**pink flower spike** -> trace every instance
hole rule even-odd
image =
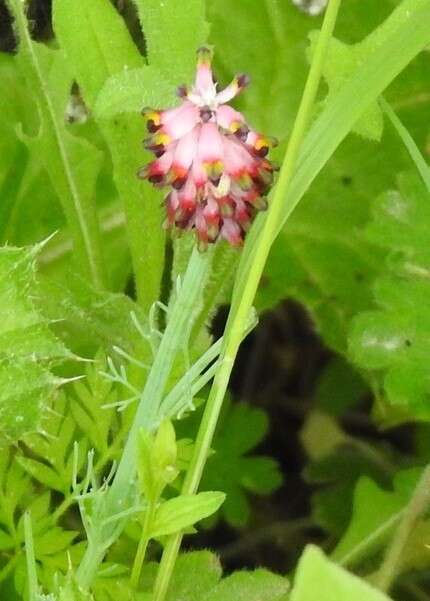
[[[244,116],[226,103],[236,96],[250,81],[243,75],[236,76],[227,88],[217,93],[211,68],[212,52],[207,47],[198,50],[198,58],[195,82],[192,87],[182,86],[177,90],[181,102],[178,107],[166,110],[144,109],[143,113],[150,136],[145,142],[146,148],[155,154],[156,159],[138,171],[138,175],[158,187],[169,186],[170,190],[165,199],[167,217],[165,226],[184,230],[195,229],[200,250],[222,238],[233,246],[241,246],[246,232],[249,228],[258,210],[263,210],[268,206],[264,196],[272,183],[274,167],[265,156],[277,141],[252,130],[248,125]]]

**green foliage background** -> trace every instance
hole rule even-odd
[[[145,486],[136,492],[136,500],[90,592],[81,589],[75,576],[104,498],[109,471],[120,458],[165,325],[169,323],[193,244],[189,236],[172,241],[162,227],[161,195],[136,179],[136,170],[149,159],[140,142],[144,134],[139,112],[145,104],[160,107],[175,104],[174,87],[193,78],[196,48],[207,41],[215,48],[215,71],[220,82],[227,83],[237,71],[251,74],[252,85],[236,102],[255,128],[280,139],[275,159],[283,161],[323,17],[312,17],[286,0],[162,0],[132,0],[129,19],[109,0],[54,0],[52,10],[53,39],[35,40],[21,0],[6,0],[17,38],[17,52],[0,52],[1,105],[0,126],[0,440],[0,598],[36,601],[123,600],[150,601],[157,568],[157,544],[152,545],[136,593],[128,579],[144,521]],[[305,196],[274,242],[255,301],[260,316],[289,298],[301,303],[333,358],[321,374],[300,436],[308,461],[302,478],[312,487],[310,521],[330,559],[312,545],[301,556],[292,588],[284,574],[278,576],[263,569],[224,576],[216,555],[204,550],[179,556],[168,600],[307,601],[314,598],[316,582],[322,601],[388,598],[376,588],[378,568],[429,460],[430,376],[429,250],[430,218],[429,158],[430,34],[410,35],[407,19],[430,14],[429,0],[344,0],[328,51],[313,122],[299,163],[296,190],[307,181]],[[192,318],[183,328],[161,396],[176,400],[174,458],[175,478],[164,481],[151,536],[164,545],[166,535],[188,529],[204,517],[207,530],[222,519],[237,530],[252,522],[254,497],[271,495],[283,485],[280,466],[257,449],[269,430],[267,414],[234,399],[226,406],[202,482],[203,496],[178,495],[189,462],[200,419],[208,388],[198,378],[218,356],[207,327],[221,303],[229,303],[240,254],[220,243],[211,256],[202,293],[196,292]],[[428,519],[425,510],[409,533],[396,571],[395,599],[423,599],[429,588]],[[397,46],[379,80],[389,83],[381,104],[377,84],[371,87],[369,104],[358,95],[339,117],[346,128],[349,108],[360,112],[345,139],[336,138],[337,124],[324,121],[357,74],[369,72],[390,45]],[[349,432],[344,417],[366,397],[371,400],[370,416],[379,431],[372,439]],[[412,428],[408,453],[402,453],[379,433],[406,422]],[[30,512],[38,588],[32,594],[26,529],[25,512]],[[313,158],[315,136],[329,158]],[[92,519],[79,519],[78,496]],[[388,114],[385,103],[395,112],[406,132]],[[217,517],[213,515],[224,497],[228,495]],[[243,265],[253,253],[245,247]],[[360,579],[343,569],[357,570]]]

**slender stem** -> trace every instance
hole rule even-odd
[[[132,570],[130,580],[132,588],[137,589],[138,587],[141,571],[146,553],[147,548],[150,538],[150,533],[154,516],[155,515],[156,505],[154,502],[149,502],[145,513],[142,532]]]
[[[28,589],[29,601],[36,601],[37,589],[38,588],[37,581],[36,563],[34,550],[31,517],[30,513],[26,512],[24,515],[24,535],[25,539],[26,561],[27,567]]]
[[[335,24],[341,0],[331,0],[327,9],[301,102],[269,211],[260,236],[257,241],[251,267],[236,303],[231,309],[227,323],[223,349],[220,360],[220,366],[215,377],[199,430],[192,459],[183,484],[182,494],[193,494],[197,490],[208,454],[235,358],[243,335],[244,325],[247,321],[268,254],[275,237],[287,192],[293,175],[299,151],[309,123],[321,77],[324,58]],[[180,533],[170,537],[165,547],[156,580],[154,591],[154,601],[163,601],[167,592],[182,537]]]
[[[107,495],[102,519],[95,525],[94,539],[100,541],[102,551],[95,545],[88,546],[77,572],[77,580],[84,589],[88,589],[95,576],[106,549],[122,531],[111,518],[122,513],[133,500],[137,462],[137,435],[141,426],[151,432],[158,425],[160,418],[159,410],[162,402],[169,376],[178,353],[186,347],[210,267],[213,250],[200,254],[195,247],[185,274],[182,280],[168,316],[168,322],[143,391],[115,477]]]
[[[401,563],[402,554],[407,543],[409,537],[418,520],[430,505],[430,466],[427,466],[424,471],[415,489],[401,521],[388,548],[383,562],[376,579],[376,584],[383,592],[388,592],[396,577]]]

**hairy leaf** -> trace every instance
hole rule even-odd
[[[137,9],[145,38],[149,65],[153,66],[160,71],[163,76],[173,80],[176,84],[189,83],[195,69],[195,52],[206,40],[208,32],[208,25],[205,20],[205,0],[187,0],[186,4],[181,4],[174,0],[165,0],[161,2],[157,0],[133,0]]]
[[[37,429],[44,409],[48,404],[49,398],[61,382],[49,371],[54,362],[72,357],[70,353],[49,329],[47,320],[37,311],[32,297],[38,294],[35,272],[35,259],[38,249],[20,249],[7,247],[0,250],[0,303],[2,307],[2,317],[0,329],[0,428],[3,439],[15,440],[27,432]]]
[[[128,238],[133,264],[138,297],[147,312],[159,296],[164,259],[164,233],[161,226],[163,217],[158,193],[137,179],[136,172],[145,161],[141,146],[143,131],[140,115],[118,115],[114,118],[98,121],[111,154],[114,168],[114,180],[125,208]],[[71,72],[82,88],[85,100],[93,110],[97,96],[109,78],[131,69],[137,69],[144,66],[144,61],[132,41],[123,21],[108,0],[95,0],[82,7],[72,0],[56,0],[53,4],[53,15],[54,27],[58,42],[66,54]],[[75,27],[70,28],[71,21]]]

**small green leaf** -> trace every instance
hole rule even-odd
[[[28,457],[18,456],[17,455],[16,460],[23,468],[26,471],[35,479],[49,488],[62,492],[63,488],[61,479],[57,473],[52,468],[45,464]]]
[[[156,513],[151,532],[151,538],[163,536],[178,532],[193,525],[197,522],[215,513],[221,505],[225,499],[225,493],[211,491],[199,493],[195,495],[182,495],[169,500],[163,503],[158,509]]]
[[[289,584],[285,578],[274,574],[265,569],[258,569],[254,571],[242,571],[236,572],[225,578],[207,594],[202,597],[202,601],[286,601]]]
[[[318,548],[313,546],[308,546],[303,554],[298,567],[292,592],[289,601],[315,601],[317,595],[318,601],[390,601],[387,596],[356,576],[344,570],[328,560]]]
[[[66,531],[59,527],[55,527],[48,530],[40,536],[36,537],[34,542],[36,557],[39,558],[45,555],[54,555],[69,548],[72,542],[76,537],[78,533],[71,531]]]
[[[383,490],[367,477],[362,477],[357,484],[354,495],[352,519],[347,530],[333,552],[332,558],[348,566],[356,564],[364,556],[368,557],[381,548],[401,517],[403,509],[407,504],[420,476],[421,470],[413,469],[406,471],[400,472],[395,476],[393,486],[395,490]]]
[[[165,484],[170,484],[176,477],[179,471],[176,469],[177,453],[177,448],[175,430],[170,420],[163,420],[158,429],[155,437],[152,452],[152,460],[159,478],[163,480]]]

